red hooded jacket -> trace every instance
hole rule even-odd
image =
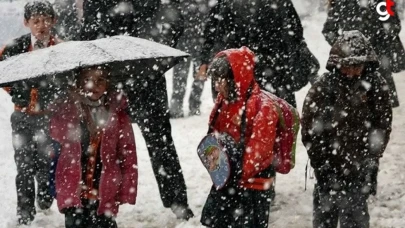
[[[118,205],[126,203],[135,204],[136,200],[138,174],[136,149],[134,135],[131,122],[125,110],[127,105],[125,97],[118,94],[111,94],[108,99],[109,111],[109,118],[103,133],[100,144],[100,157],[102,165],[102,171],[99,183],[98,196],[99,203],[98,214],[102,214],[107,213],[116,215],[118,211]],[[80,137],[80,112],[74,100],[70,98],[67,102],[59,103],[53,111],[53,115],[50,122],[50,136],[61,145],[61,150],[56,170],[56,181],[57,203],[60,211],[66,208],[73,207],[82,207],[80,198],[81,192],[82,169],[81,160],[82,153]]]
[[[215,106],[212,111],[210,118],[210,126],[212,126],[214,131],[226,133],[233,137],[235,141],[239,142],[241,135],[241,117],[243,112],[244,104],[247,99],[246,112],[245,149],[243,156],[243,165],[241,185],[245,187],[259,190],[268,189],[273,179],[253,178],[259,173],[269,167],[273,161],[273,147],[276,136],[276,129],[278,121],[278,114],[274,102],[265,93],[260,90],[259,86],[254,78],[254,55],[246,46],[239,49],[231,49],[223,51],[217,54],[216,57],[225,56],[229,62],[233,72],[237,93],[237,99],[233,102],[226,101],[221,94],[217,97]],[[217,117],[215,123],[212,123],[214,117],[221,103],[222,103]],[[249,87],[252,83],[251,95],[247,101]]]

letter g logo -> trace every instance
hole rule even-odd
[[[382,17],[379,17],[379,20],[383,21],[387,21],[390,17],[390,16],[387,10],[387,6],[386,2],[381,2],[378,4],[377,5],[376,9],[377,13]],[[381,9],[384,8],[384,11]]]

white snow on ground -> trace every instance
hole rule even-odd
[[[200,140],[207,131],[208,116],[213,105],[207,82],[203,97],[202,116],[172,120],[173,135],[186,181],[190,206],[193,210],[196,217],[187,222],[177,221],[169,209],[163,208],[159,195],[157,185],[153,175],[148,155],[144,141],[138,128],[134,125],[137,144],[137,149],[139,161],[139,186],[137,202],[136,206],[121,206],[117,220],[120,228],[160,228],[164,227],[175,228],[201,227],[199,221],[201,211],[210,188],[210,179],[196,154],[196,148]],[[380,169],[378,195],[370,199],[371,227],[376,228],[405,227],[405,177],[405,157],[401,148],[405,145],[403,138],[405,130],[405,79],[405,73],[394,75],[402,106],[394,111],[394,125],[391,141],[381,162]],[[304,192],[304,172],[307,159],[306,152],[299,138],[297,153],[297,164],[294,170],[288,175],[278,175],[276,203],[270,215],[270,227],[283,228],[304,228],[311,227],[312,215],[312,192],[314,180],[308,180],[308,189]],[[0,175],[0,227],[15,227],[16,221],[16,194],[14,182],[16,171],[14,162],[9,119],[13,106],[9,97],[4,91],[0,91],[0,158],[0,168],[2,175]],[[306,18],[303,23],[305,27],[305,36],[309,46],[324,68],[330,47],[325,41],[321,33],[322,24],[326,18],[323,13]],[[36,228],[51,228],[64,226],[64,217],[58,212],[55,203],[49,216],[39,212],[31,227]],[[302,103],[308,88],[307,86],[296,95],[301,110]],[[169,95],[171,91],[171,77],[169,73],[167,78],[168,82]],[[0,29],[0,42],[7,34]],[[405,40],[405,32],[402,32],[402,40]],[[8,38],[15,36],[10,34]]]

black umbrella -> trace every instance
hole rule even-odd
[[[90,41],[73,41],[62,43],[58,45],[12,57],[4,61],[0,62],[0,87],[6,86],[18,81],[48,78],[49,79],[62,79],[66,76],[71,76],[74,71],[78,69],[93,66],[104,65],[108,65],[112,73],[112,81],[121,82],[128,82],[159,76],[175,65],[180,60],[190,55],[186,53],[165,45],[143,39],[126,36],[115,36],[113,37]]]

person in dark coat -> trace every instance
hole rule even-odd
[[[12,98],[15,107],[10,119],[12,130],[12,141],[14,149],[14,156],[17,169],[17,175],[15,180],[17,195],[17,208],[18,224],[23,225],[30,224],[34,219],[36,214],[35,199],[40,210],[47,210],[51,207],[53,200],[50,191],[49,183],[50,177],[50,154],[51,150],[48,126],[49,120],[47,107],[55,98],[60,90],[51,83],[47,81],[25,80],[26,81],[13,83],[10,87],[5,88]],[[50,3],[46,1],[34,1],[26,4],[24,8],[24,25],[30,29],[30,33],[22,36],[8,43],[0,52],[0,62],[13,56],[55,45],[62,42],[51,34],[51,30],[56,21],[55,11]],[[37,190],[35,190],[35,179],[37,182]]]
[[[262,91],[254,78],[255,57],[252,51],[245,47],[238,49],[228,49],[217,54],[211,64],[208,73],[214,81],[216,90],[219,94],[211,114],[209,123],[210,131],[216,134],[228,134],[236,144],[233,148],[229,148],[228,155],[231,161],[231,174],[225,187],[217,189],[213,185],[205,203],[201,217],[201,223],[205,226],[213,228],[268,228],[272,189],[270,190],[274,178],[273,155],[279,117],[274,101]],[[236,149],[241,152],[230,152]]]
[[[161,72],[154,75],[142,75],[132,84],[126,84],[124,87],[129,103],[128,111],[134,122],[138,124],[145,139],[155,177],[158,183],[159,190],[164,207],[171,208],[178,218],[187,220],[194,216],[188,204],[186,186],[176,149],[172,137],[167,95],[166,78],[162,75],[166,72]],[[88,0],[83,2],[84,22],[81,37],[85,40],[89,40],[121,34],[125,34],[148,39],[174,47],[183,30],[182,20],[177,1],[173,1],[165,4],[157,0],[126,1]]]
[[[210,8],[208,0],[180,0],[181,13],[183,14],[184,24],[185,29],[177,44],[176,48],[184,51],[192,55],[186,61],[178,64],[173,69],[173,90],[170,105],[170,116],[173,118],[180,118],[184,116],[183,109],[183,103],[186,91],[187,83],[187,79],[189,75],[190,67],[191,62],[193,73],[196,71],[198,66],[197,59],[199,53],[202,45],[202,28],[205,26],[203,22],[208,14]],[[204,81],[197,78],[195,78],[192,85],[189,101],[189,116],[196,115],[200,115],[201,97],[204,85]]]
[[[170,46],[175,47],[179,38],[182,34],[184,29],[184,22],[181,15],[179,5],[179,0],[175,0],[162,3],[158,0],[120,1],[116,0],[84,0],[83,5],[83,26],[81,36],[81,40],[92,40],[104,37],[121,34],[125,34],[133,36],[152,40]]]
[[[337,228],[339,219],[341,228],[370,228],[367,201],[370,194],[375,195],[377,190],[377,178],[379,162],[389,141],[392,121],[392,110],[390,102],[390,94],[387,84],[377,71],[378,63],[378,58],[369,41],[358,31],[349,31],[340,36],[332,46],[327,64],[327,72],[310,89],[305,99],[302,117],[302,141],[306,147],[317,181],[314,188],[313,211],[313,228]]]
[[[54,28],[56,35],[60,38],[66,41],[69,40],[78,40],[80,33],[80,23],[78,14],[78,10],[76,4],[76,0],[56,0],[53,5],[58,19],[56,24]]]
[[[389,85],[391,92],[391,102],[393,107],[399,107],[399,102],[394,82],[391,71],[398,72],[405,69],[405,55],[404,48],[398,36],[401,29],[401,25],[399,16],[394,7],[392,8],[396,14],[390,17],[387,21],[383,21],[379,20],[380,15],[377,13],[376,9],[379,2],[385,2],[385,0],[371,1],[343,0],[338,1],[330,0],[330,7],[328,13],[328,17],[325,23],[322,31],[327,42],[331,45],[333,45],[342,31],[358,30],[364,34],[369,40],[378,56],[381,63],[379,69],[379,71]]]
[[[197,76],[203,79],[207,69],[208,63],[212,54],[212,48],[218,42],[223,43],[223,48],[237,48],[243,46],[247,46],[257,54],[257,64],[255,77],[261,88],[271,92],[284,99],[296,107],[294,92],[299,90],[308,83],[309,77],[316,75],[319,68],[319,64],[315,57],[309,52],[303,36],[303,28],[298,15],[291,1],[269,0],[250,0],[246,1],[226,0],[220,0],[217,5],[212,8],[205,30],[204,38],[205,40],[202,50],[201,57],[202,65]]]

